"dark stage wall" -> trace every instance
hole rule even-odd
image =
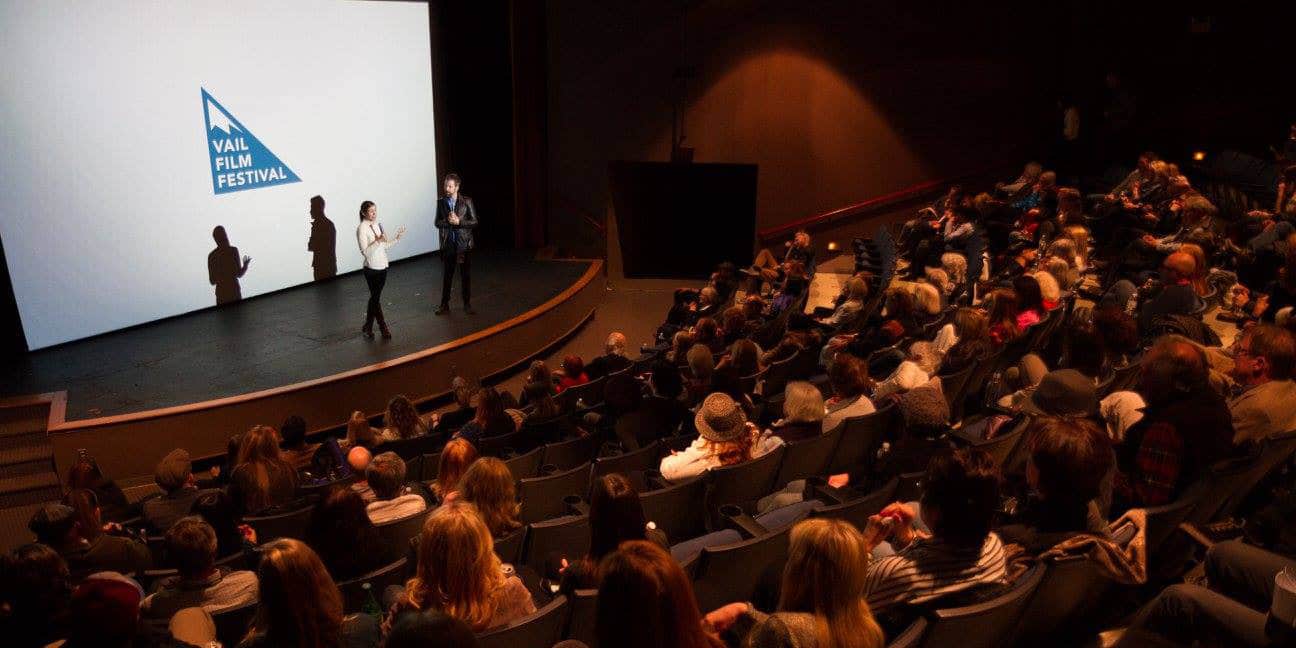
[[[1049,119],[1049,97],[1035,90],[1037,52],[1030,44],[1044,36],[1020,27],[1030,12],[999,11],[986,4],[809,1],[801,2],[632,2],[596,0],[567,0],[548,2],[549,104],[548,108],[550,232],[559,243],[581,230],[580,213],[601,220],[609,203],[607,165],[610,160],[668,160],[671,150],[673,95],[680,97],[686,146],[695,148],[695,161],[758,164],[757,228],[769,227],[1004,158],[1019,163],[1013,148],[1036,137],[1040,118]]]

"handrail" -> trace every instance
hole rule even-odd
[[[865,200],[861,202],[806,217],[798,220],[764,229],[758,232],[758,238],[763,242],[769,239],[788,234],[802,228],[825,224],[835,219],[854,216],[915,198],[940,187],[960,181],[975,174],[968,173],[953,177],[922,182],[893,192]]]

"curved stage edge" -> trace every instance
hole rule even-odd
[[[65,421],[66,391],[26,397],[22,401],[50,403],[48,435],[60,476],[76,459],[78,449],[87,449],[106,474],[120,478],[152,474],[158,459],[173,448],[186,448],[194,458],[223,454],[229,437],[258,423],[276,423],[292,412],[312,422],[313,432],[343,426],[355,409],[370,415],[383,411],[390,396],[402,392],[419,403],[446,396],[454,374],[486,377],[513,369],[573,333],[592,317],[606,285],[603,260],[593,260],[585,273],[576,282],[545,303],[501,323],[457,339],[399,357],[320,378],[246,394],[114,416]]]

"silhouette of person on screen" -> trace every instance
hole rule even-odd
[[[320,281],[334,277],[337,272],[336,241],[336,230],[333,222],[324,213],[325,201],[322,196],[316,195],[310,199],[310,213],[312,220],[309,240],[307,246],[308,251],[313,252],[312,263],[315,281]]]
[[[215,287],[216,305],[221,305],[238,301],[242,298],[239,280],[248,270],[251,258],[247,255],[240,257],[238,249],[230,245],[228,236],[223,226],[215,226],[212,235],[217,247],[209,253],[208,259],[209,281]]]

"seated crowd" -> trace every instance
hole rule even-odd
[[[14,646],[40,646],[59,639],[100,645],[195,644],[214,636],[212,616],[255,605],[238,639],[245,646],[474,645],[476,636],[534,615],[556,596],[598,589],[593,632],[601,646],[759,646],[880,647],[936,610],[996,600],[1053,558],[1080,557],[1128,593],[1108,604],[1103,621],[1127,627],[1125,641],[1277,646],[1293,632],[1268,613],[1278,571],[1296,569],[1296,488],[1266,480],[1238,510],[1246,534],[1211,543],[1203,562],[1205,578],[1181,584],[1192,557],[1167,572],[1163,538],[1151,538],[1148,520],[1163,506],[1184,501],[1222,465],[1270,463],[1274,475],[1292,464],[1287,435],[1296,429],[1296,213],[1253,212],[1232,223],[1175,166],[1145,152],[1130,175],[1108,191],[1087,196],[1034,163],[1019,178],[973,196],[955,186],[898,230],[855,243],[855,270],[832,303],[807,306],[817,253],[808,232],[798,232],[781,252],[762,251],[747,269],[724,263],[702,289],[678,289],[653,342],[631,359],[625,334],[612,332],[597,357],[566,356],[558,368],[534,361],[519,394],[455,378],[453,408],[425,415],[404,395],[392,398],[379,424],[357,411],[341,437],[310,438],[300,417],[252,428],[232,440],[225,464],[197,474],[182,448],[161,458],[154,477],[161,493],[135,505],[86,457],[71,469],[65,502],[43,506],[29,522],[37,541],[4,557],[0,628]],[[780,484],[742,507],[759,525],[785,512],[786,552],[757,587],[714,609],[700,609],[692,577],[673,548],[702,538],[668,537],[648,515],[640,497],[838,435],[854,434],[878,419],[889,423],[849,465]],[[651,470],[594,473],[573,510],[588,517],[588,545],[519,566],[496,553],[528,528],[517,465],[534,450],[580,439],[589,440],[590,459],[661,449]],[[364,609],[349,609],[339,586],[403,560],[409,561],[401,584],[369,594]],[[301,538],[257,538],[257,519],[310,508]],[[855,523],[810,511],[881,490],[888,499]],[[418,534],[394,545],[384,531],[417,517]],[[417,465],[405,449],[423,442]]]

